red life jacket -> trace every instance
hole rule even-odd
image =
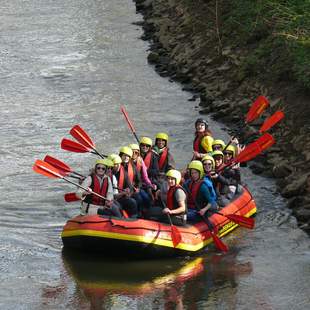
[[[176,192],[179,188],[180,189],[184,191],[184,189],[179,185],[175,185],[177,186],[170,187],[167,193],[167,208],[171,209],[169,210],[177,209],[179,207],[176,198]]]
[[[188,201],[188,207],[194,209],[196,209],[196,204],[197,198],[200,188],[203,183],[203,180],[199,180],[198,182],[191,181],[188,185],[188,186],[190,193]]]
[[[100,188],[100,183],[97,176],[93,175],[91,175],[92,179],[92,183],[90,187],[95,193],[99,194],[105,198],[108,190],[108,177],[105,177]],[[97,205],[104,205],[105,203],[105,201],[101,198],[95,195],[91,194],[92,195],[87,195],[84,201],[87,203],[89,203]]]
[[[162,171],[163,171],[165,167],[166,162],[168,157],[168,149],[166,146],[165,149],[163,151],[160,155],[159,162],[158,160],[159,170]]]
[[[200,152],[202,153],[204,151],[201,145],[201,142],[204,136],[205,135],[196,135],[194,140],[193,143],[193,150],[200,153]]]
[[[125,169],[123,165],[120,166],[119,177],[118,182],[118,186],[120,189],[124,189],[125,179],[125,173],[127,173],[129,181],[133,184],[134,178],[134,172],[133,167],[131,162],[129,162],[127,167],[127,171],[125,171]]]
[[[148,170],[150,168],[152,157],[152,152],[151,150],[147,152],[147,153],[143,159],[145,164]]]

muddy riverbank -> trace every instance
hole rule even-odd
[[[228,8],[220,7],[218,1],[156,0],[136,0],[136,7],[138,12],[142,13],[144,20],[141,24],[144,30],[143,40],[150,40],[150,52],[148,56],[149,63],[153,64],[158,73],[184,85],[184,90],[193,91],[192,104],[199,106],[201,114],[211,114],[213,118],[230,125],[232,129],[231,133],[237,133],[242,140],[257,137],[259,127],[265,119],[277,110],[283,110],[286,116],[282,122],[270,130],[277,143],[267,152],[249,165],[255,173],[276,178],[279,192],[286,198],[288,206],[296,217],[301,228],[310,233],[310,128],[309,121],[310,111],[309,100],[310,96],[309,92],[291,79],[289,68],[286,75],[278,77],[275,81],[272,70],[267,67],[262,69],[261,75],[252,72],[248,61],[255,49],[255,42],[251,41],[240,47],[231,46],[231,40],[226,39],[234,30],[225,28],[225,21],[229,15]],[[270,107],[259,120],[246,127],[240,125],[240,120],[243,120],[251,102],[259,95],[265,95],[270,101]],[[274,58],[284,56],[278,51],[274,51]],[[272,66],[272,57],[264,61]],[[253,38],[254,41],[260,38]]]

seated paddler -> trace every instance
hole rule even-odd
[[[183,188],[180,184],[181,178],[181,174],[178,170],[170,169],[166,174],[167,181],[161,185],[161,189],[156,192],[156,205],[151,207],[148,211],[147,218],[158,221],[163,222],[170,223],[168,215],[169,213],[172,223],[175,225],[186,225],[187,202],[185,190]]]
[[[187,220],[193,222],[197,222],[202,220],[200,217],[212,215],[208,211],[216,208],[216,205],[212,203],[211,195],[208,187],[206,183],[203,178],[204,176],[204,171],[202,162],[197,160],[192,160],[188,166],[190,177],[183,185],[187,193],[188,203]]]
[[[90,175],[83,181],[82,186],[88,190],[86,190],[79,188],[77,192],[76,191],[76,196],[82,200],[81,213],[83,215],[87,214],[91,215],[100,214],[111,215],[119,217],[122,217],[121,208],[120,204],[113,200],[113,195],[114,195],[112,182],[107,172],[109,167],[114,164],[107,158],[105,159],[99,159],[95,162],[95,166]],[[95,193],[105,198],[101,198],[93,193]]]

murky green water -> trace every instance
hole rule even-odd
[[[300,231],[284,206],[282,199],[274,193],[273,181],[254,176],[245,169],[243,175],[258,203],[257,227],[253,232],[239,229],[223,240],[231,247],[228,255],[219,254],[212,247],[196,258],[179,258],[174,260],[142,261],[126,263],[107,260],[101,257],[74,256],[63,253],[60,235],[64,222],[79,212],[79,204],[64,204],[63,193],[74,190],[71,186],[58,180],[48,179],[34,173],[31,168],[34,160],[49,154],[66,162],[76,170],[86,173],[96,157],[90,154],[67,153],[60,149],[60,141],[74,124],[80,123],[91,136],[100,150],[105,153],[117,151],[121,145],[135,142],[119,110],[120,105],[125,105],[134,122],[138,134],[155,135],[157,131],[167,131],[171,137],[171,147],[180,169],[190,159],[193,123],[198,114],[194,103],[186,101],[191,95],[181,91],[181,87],[158,76],[146,61],[148,44],[139,39],[142,33],[141,29],[133,23],[141,20],[141,16],[135,14],[134,3],[128,0],[82,1],[15,0],[1,2],[0,21],[1,137],[0,174],[1,178],[0,253],[0,309],[151,309],[176,308],[197,309],[307,309],[309,302],[309,238]],[[210,121],[216,136],[227,137],[220,124]]]

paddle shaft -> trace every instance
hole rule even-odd
[[[86,191],[88,191],[88,188],[85,187],[66,178],[67,177],[60,176],[61,178],[69,183],[70,183]],[[101,194],[97,194],[97,193],[92,191],[91,194],[93,194],[104,200],[109,200],[105,197],[100,195]]]
[[[136,140],[139,145],[140,143],[138,136],[136,134],[135,130],[131,121],[129,118],[127,111],[126,111],[124,106],[121,107],[121,112],[122,112],[128,125]]]

